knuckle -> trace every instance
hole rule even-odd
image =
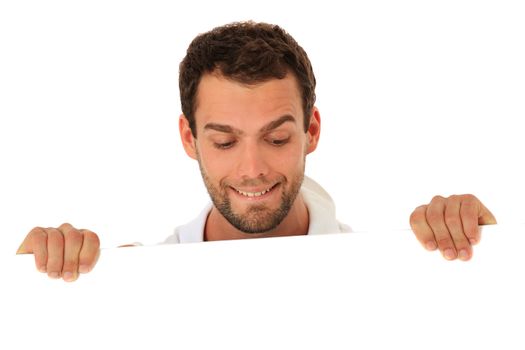
[[[64,222],[66,223],[63,223],[57,228],[62,231],[63,230],[69,230],[74,228],[70,223]]]
[[[35,227],[30,231],[28,235],[34,239],[38,239],[45,238],[47,235],[46,230],[41,227]]]
[[[466,239],[457,239],[459,240],[455,240],[455,245],[458,251],[464,249],[468,251],[469,249],[470,251],[470,245]]]
[[[41,226],[36,226],[31,229],[29,233],[32,234],[37,234],[44,231],[44,228],[40,227]]]
[[[452,203],[457,203],[461,201],[461,197],[458,195],[454,195],[456,194],[452,195],[447,198],[447,202]]]
[[[90,242],[92,244],[96,246],[98,246],[100,245],[100,241],[98,235],[97,235],[93,232],[89,231],[85,231],[83,234],[84,236],[84,240],[86,240]]]
[[[80,242],[82,241],[83,237],[82,233],[75,229],[71,229],[73,230],[70,230],[65,233],[64,232],[64,237],[69,241],[71,241],[75,243]]]
[[[453,246],[452,241],[450,238],[446,237],[440,237],[436,239],[436,241],[441,250],[442,249],[450,248]]]
[[[64,260],[63,265],[63,271],[66,272],[76,272],[78,268],[78,260],[76,259],[70,259],[72,258]]]
[[[458,226],[461,224],[461,220],[458,215],[455,215],[450,213],[446,213],[444,218],[447,225],[448,226]]]
[[[478,228],[476,227],[466,227],[464,230],[465,236],[470,240],[475,239],[480,237],[480,233]]]
[[[63,249],[65,242],[64,236],[61,234],[50,234],[48,240],[48,246],[51,246],[57,249]]]
[[[410,223],[415,224],[416,224],[421,221],[424,217],[423,213],[417,210],[415,210],[415,211],[411,213],[410,218]]]
[[[430,211],[426,213],[426,218],[429,223],[434,224],[441,222],[443,218],[443,214],[440,213],[435,211]]]
[[[49,227],[45,229],[47,233],[53,235],[62,236],[62,232],[57,228],[53,227]]]
[[[444,197],[440,195],[437,195],[433,197],[431,201],[432,202],[439,202],[444,200]]]
[[[58,271],[62,270],[62,267],[64,263],[63,257],[54,255],[52,257],[51,254],[48,258],[47,263],[47,270],[50,271]]]
[[[32,247],[33,245],[33,250],[40,248],[41,249],[46,249],[47,245],[48,245],[47,236],[43,234],[38,234],[40,235],[33,235],[31,241]]]
[[[460,212],[460,214],[465,215],[475,216],[477,211],[478,206],[477,206],[476,202],[472,201],[463,201],[461,205]]]
[[[465,202],[473,203],[478,201],[477,197],[472,194],[465,194],[461,196],[462,200]]]
[[[40,272],[45,272],[47,271],[47,267],[48,259],[47,251],[40,251],[36,250],[35,252],[34,250],[34,258],[35,264],[37,268]]]

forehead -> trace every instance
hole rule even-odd
[[[195,115],[197,128],[201,128],[206,124],[212,122],[233,125],[246,128],[250,126],[257,127],[283,115],[290,114],[298,121],[302,118],[302,101],[296,77],[290,74],[282,79],[272,79],[268,81],[251,85],[243,84],[226,78],[219,74],[206,74],[202,77],[197,91]]]

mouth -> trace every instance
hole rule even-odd
[[[274,185],[264,189],[256,191],[246,191],[238,189],[234,187],[231,187],[237,194],[248,199],[261,199],[270,195],[273,191],[279,184],[279,183],[274,184]]]

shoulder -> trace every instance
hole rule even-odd
[[[337,233],[352,232],[350,226],[339,222],[336,217],[336,211],[335,204],[332,198],[322,186],[309,177],[305,176],[301,190],[304,200],[309,212],[309,235],[328,233]]]

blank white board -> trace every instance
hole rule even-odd
[[[168,245],[128,248],[103,249],[98,263],[93,272],[72,283],[49,279],[35,270],[32,255],[8,257],[2,266],[8,266],[2,285],[2,335],[0,345],[2,349],[24,348],[83,349],[106,348],[177,349],[383,349],[387,348],[448,349],[525,349],[523,330],[525,310],[523,277],[525,225],[495,225],[483,227],[483,237],[470,262],[447,261],[438,254],[424,251],[409,231],[389,231]]]

